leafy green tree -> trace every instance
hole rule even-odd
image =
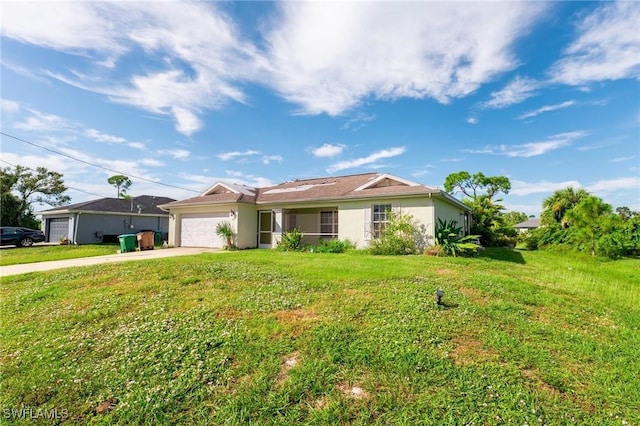
[[[127,176],[123,175],[115,175],[108,178],[108,183],[117,188],[117,198],[127,198],[127,191],[130,187],[132,185],[132,181]]]
[[[492,200],[494,196],[501,192],[507,195],[512,187],[510,181],[507,177],[501,176],[486,176],[481,172],[471,175],[466,171],[461,171],[447,176],[445,180],[444,187],[447,192],[452,193],[459,191],[468,197],[474,199],[481,195],[485,195]]]
[[[466,171],[461,171],[447,176],[444,185],[445,190],[450,193],[460,192],[467,197],[462,201],[472,209],[471,233],[479,235],[483,245],[497,245],[505,238],[514,236],[514,230],[506,225],[502,216],[503,206],[498,203],[503,200],[494,198],[500,193],[508,194],[511,188],[511,184],[508,178],[504,176],[485,176],[481,171],[472,175]]]
[[[596,256],[596,243],[599,237],[614,227],[612,221],[612,207],[601,199],[594,196],[587,196],[580,201],[577,205],[565,214],[565,218],[571,227],[571,240],[579,247],[587,246],[592,256]]]
[[[502,216],[505,224],[506,226],[510,226],[512,227],[517,224],[527,221],[530,218],[525,214],[527,213],[511,211],[506,213]]]
[[[2,196],[2,225],[12,223],[16,226],[37,227],[38,223],[33,212],[32,204],[36,202],[47,204],[54,207],[66,204],[70,201],[70,197],[64,194],[67,189],[63,181],[63,175],[57,172],[50,171],[43,167],[39,167],[34,170],[29,168],[18,165],[13,168],[0,168],[0,189]],[[5,201],[7,209],[5,218]]]

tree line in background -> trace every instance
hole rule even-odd
[[[454,193],[459,191],[465,195],[463,202],[471,208],[472,212],[471,234],[479,235],[482,244],[486,246],[512,246],[519,242],[524,244],[529,249],[552,248],[570,249],[611,258],[640,255],[640,212],[633,211],[627,207],[618,207],[614,212],[612,206],[583,189],[566,188],[555,192],[543,201],[540,226],[536,229],[520,234],[513,226],[528,219],[527,214],[515,212],[503,213],[504,207],[499,203],[503,200],[495,197],[501,193],[507,194],[511,188],[509,178],[502,176],[486,176],[479,172],[473,175],[465,171],[450,174],[446,179],[444,187],[447,192]]]

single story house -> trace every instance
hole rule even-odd
[[[533,218],[528,220],[514,225],[514,227],[518,232],[523,233],[538,228],[540,225],[540,219],[538,218]]]
[[[48,242],[56,242],[66,239],[72,244],[88,244],[118,242],[118,235],[138,232],[144,230],[160,231],[166,241],[168,237],[168,230],[169,214],[165,211],[160,209],[157,205],[166,204],[176,200],[171,198],[143,195],[126,199],[106,198],[78,203],[46,210],[39,212],[43,220],[43,228]]]
[[[304,243],[312,244],[321,239],[348,239],[360,248],[367,247],[372,239],[379,237],[388,219],[388,210],[412,215],[419,225],[424,225],[428,235],[433,236],[437,218],[444,220],[455,220],[464,230],[465,235],[469,233],[471,212],[469,207],[451,195],[443,191],[388,174],[368,173],[362,174],[290,181],[271,187],[255,188],[237,184],[217,182],[199,196],[159,206],[169,212],[169,245],[193,247],[224,247],[225,241],[215,233],[217,225],[222,222],[230,223],[235,233],[235,244],[240,248],[275,248],[283,233],[295,229],[304,233]]]

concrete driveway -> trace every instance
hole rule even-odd
[[[180,247],[178,248],[158,249],[117,254],[64,260],[4,266],[0,267],[0,277],[23,274],[33,272],[39,272],[69,267],[84,266],[130,261],[153,259],[178,256],[193,255],[204,253],[223,252],[219,249],[203,248],[190,248]]]

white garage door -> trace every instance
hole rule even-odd
[[[65,237],[69,238],[69,218],[53,218],[49,220],[49,227],[47,237],[49,242],[58,242],[61,238]]]
[[[182,216],[181,223],[181,246],[186,247],[206,247],[219,248],[223,247],[225,243],[216,233],[216,228],[219,223],[224,221],[228,221],[228,213],[223,213],[186,214]]]

